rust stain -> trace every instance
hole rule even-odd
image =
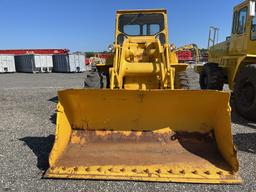
[[[87,167],[85,171],[90,172],[90,166],[123,166],[147,166],[151,165],[168,166],[170,167],[169,174],[173,173],[172,168],[173,165],[181,165],[190,166],[193,171],[201,168],[218,168],[229,171],[231,169],[228,164],[224,161],[219,152],[214,138],[211,133],[207,134],[175,132],[166,131],[161,134],[150,131],[130,131],[129,137],[119,131],[101,130],[105,134],[99,134],[99,131],[81,130],[73,130],[70,142],[62,156],[60,156],[55,166],[56,167]],[[145,167],[144,172],[148,172],[148,175],[152,175],[146,167]],[[162,170],[158,169],[156,173],[160,174]],[[181,174],[185,174],[185,170],[181,169]],[[109,172],[113,172],[113,168],[109,168]],[[126,169],[120,169],[121,173]],[[196,170],[193,174],[197,174]],[[100,173],[103,170],[99,169]]]

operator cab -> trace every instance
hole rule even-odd
[[[234,8],[233,18],[232,31],[230,49],[230,53],[235,54],[243,53],[245,54],[249,53],[250,54],[256,54],[256,50],[254,48],[256,45],[256,27],[255,6],[255,1],[251,1],[247,0],[242,3]]]

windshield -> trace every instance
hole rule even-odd
[[[119,31],[129,36],[151,36],[155,35],[160,32],[164,29],[164,16],[161,14],[124,14],[119,17],[119,23],[118,28],[119,26]]]

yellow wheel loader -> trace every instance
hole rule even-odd
[[[250,120],[256,121],[256,26],[255,5],[255,1],[247,0],[234,7],[232,34],[222,43],[215,44],[215,38],[209,38],[209,45],[214,45],[209,48],[209,62],[203,66],[196,66],[196,72],[200,73],[200,85],[202,89],[209,89],[222,90],[224,84],[228,84],[230,89],[233,91],[234,101],[234,105],[236,109],[241,115]],[[215,29],[215,33],[211,33],[216,37],[216,32],[218,29],[213,27],[210,29]]]
[[[224,92],[214,91],[186,90],[181,88],[185,80],[183,75],[187,65],[178,63],[175,53],[171,52],[168,43],[167,10],[133,10],[129,11],[117,11],[116,18],[116,29],[113,61],[112,65],[98,65],[98,71],[108,77],[108,85],[102,89],[74,89],[58,91],[59,102],[57,108],[56,136],[54,145],[49,158],[50,167],[44,177],[53,178],[91,179],[116,180],[130,180],[170,182],[211,183],[241,183],[241,179],[237,173],[239,167],[236,152],[232,139],[230,119],[229,94]]]

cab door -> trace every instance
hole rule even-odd
[[[252,54],[256,55],[256,16],[250,16],[249,19],[248,25],[250,29],[250,31],[248,37],[248,51],[247,49],[248,54]]]
[[[231,55],[235,55],[246,54],[247,52],[247,40],[248,36],[247,34],[247,30],[250,30],[247,25],[248,13],[248,6],[246,6],[239,9],[234,12],[233,21],[233,25],[231,38],[230,47],[230,53]]]

